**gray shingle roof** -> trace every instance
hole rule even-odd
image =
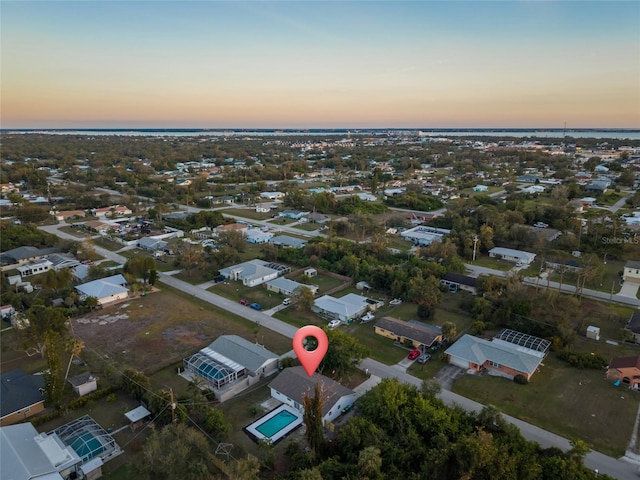
[[[492,342],[466,334],[457,341],[444,352],[447,354],[464,359],[475,364],[482,365],[487,361],[491,361],[511,368],[519,372],[534,373],[544,358],[544,354],[536,355],[525,351],[514,344],[512,347],[505,342]]]
[[[331,409],[342,397],[354,394],[354,391],[329,378],[317,373],[310,378],[301,366],[285,368],[269,385],[269,387],[281,393],[287,397],[303,405],[303,396],[312,394],[315,390],[315,384],[320,383],[326,396],[323,403],[323,415],[330,411]]]
[[[271,360],[279,358],[276,354],[259,345],[250,342],[236,335],[222,335],[210,344],[208,348],[241,365],[251,372],[256,372],[268,362]]]
[[[390,317],[383,317],[375,323],[375,327],[383,329],[395,335],[404,337],[413,340],[429,347],[436,341],[438,337],[442,335],[442,331],[440,327],[416,322],[409,323],[402,320]]]
[[[40,390],[44,388],[44,379],[42,375],[26,375],[22,370],[18,369],[0,375],[0,418],[17,411],[45,400]]]

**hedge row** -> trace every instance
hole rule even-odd
[[[106,388],[100,389],[90,393],[84,396],[75,398],[67,403],[59,406],[53,411],[40,415],[36,416],[29,421],[35,426],[40,425],[63,415],[66,411],[73,410],[83,407],[91,401],[100,399],[118,391],[119,387],[115,386],[111,386]]]

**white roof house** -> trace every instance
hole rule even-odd
[[[72,448],[63,444],[56,434],[39,434],[31,423],[21,423],[0,428],[0,478],[16,480],[63,480],[59,472],[66,470],[70,472],[78,472],[83,461]]]
[[[308,287],[313,292],[314,296],[318,291],[319,287],[315,285],[310,285],[304,284],[282,277],[270,281],[266,283],[266,287],[268,290],[280,293],[286,296],[292,296],[301,287]]]
[[[256,286],[276,278],[282,273],[285,273],[285,267],[258,259],[254,259],[243,263],[224,268],[219,270],[220,274],[229,280],[242,281],[243,285],[251,287]]]
[[[76,287],[77,292],[82,296],[91,297],[95,297],[101,306],[114,301],[127,298],[129,290],[126,286],[127,282],[125,278],[120,274],[96,280],[80,285]]]
[[[509,261],[522,262],[526,264],[529,264],[535,260],[536,254],[524,251],[517,250],[508,248],[498,247],[493,247],[489,252],[489,256],[493,258],[501,258]]]
[[[333,297],[329,295],[325,295],[315,300],[312,310],[316,312],[334,319],[337,319],[343,322],[347,322],[365,313],[370,306],[378,303],[364,296],[351,293],[339,298]]]
[[[412,241],[416,245],[427,246],[435,241],[439,241],[446,235],[450,233],[451,230],[425,226],[418,226],[411,229],[403,231],[400,235],[406,240]]]
[[[208,346],[183,361],[185,371],[204,380],[214,392],[218,401],[223,401],[252,385],[261,378],[273,374],[278,370],[279,356],[260,345],[248,341],[236,335],[222,335]]]
[[[536,372],[545,356],[545,352],[538,351],[505,341],[498,340],[490,341],[465,334],[445,351],[449,358],[449,362],[463,368],[477,370],[487,369],[494,374],[511,378],[517,375],[523,375],[528,378]]]

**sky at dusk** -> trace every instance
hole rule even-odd
[[[505,127],[590,128],[640,128],[640,1],[499,1],[294,1],[177,1],[0,1],[0,128],[414,128]]]

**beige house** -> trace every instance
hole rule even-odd
[[[628,281],[636,283],[640,283],[640,261],[628,261],[624,267],[623,275],[623,279],[626,283]]]

